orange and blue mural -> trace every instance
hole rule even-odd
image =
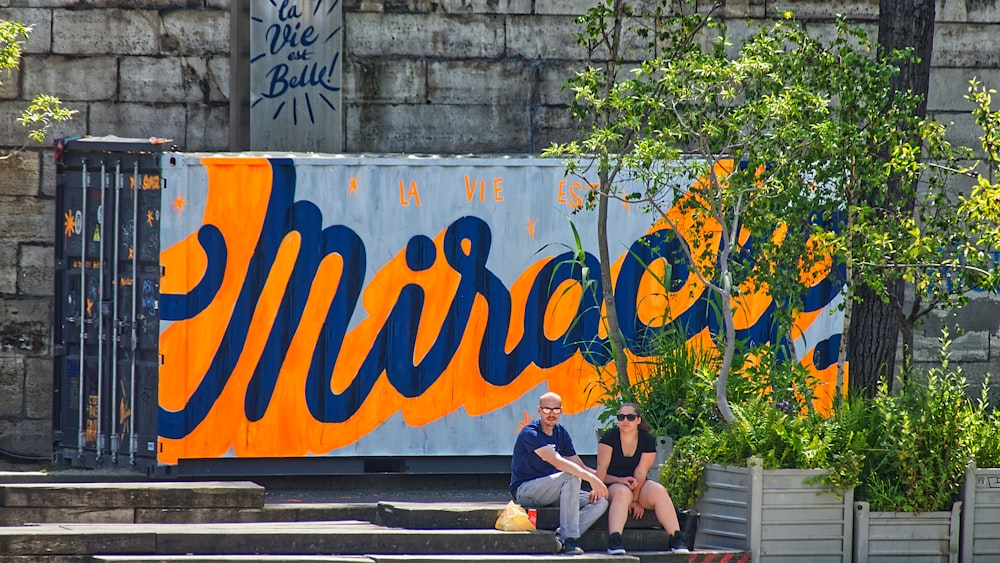
[[[590,185],[565,176],[561,162],[532,158],[268,157],[174,155],[162,173],[166,182],[161,214],[160,369],[158,396],[159,462],[171,464],[181,459],[382,455],[508,455],[516,430],[533,415],[539,393],[550,389],[562,395],[570,429],[582,454],[595,452],[596,397],[587,391],[608,365],[594,233],[596,214],[580,209]],[[707,295],[698,285],[672,233],[652,227],[650,217],[623,203],[612,208],[615,298],[622,329],[634,355],[641,356],[649,333],[680,325],[694,339],[719,329]],[[842,317],[835,313],[841,298],[837,288],[825,277],[808,291],[794,350],[820,380],[833,381]],[[760,342],[775,338],[771,314],[776,304],[758,295],[739,317],[739,338]],[[656,264],[670,264],[669,287],[656,283]],[[570,222],[582,236],[583,259],[577,255]]]

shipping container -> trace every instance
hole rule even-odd
[[[55,250],[54,389],[54,435],[56,459],[88,467],[108,465],[143,468],[156,464],[159,314],[158,309],[159,288],[161,163],[162,142],[103,137],[70,141],[60,148],[57,173]]]
[[[515,433],[535,416],[538,396],[549,389],[562,395],[566,424],[583,456],[595,455],[601,379],[613,376],[603,328],[595,213],[586,209],[593,181],[568,175],[561,160],[526,157],[216,154],[161,152],[149,142],[102,152],[80,141],[69,143],[58,160],[56,387],[56,452],[61,461],[83,466],[130,465],[154,474],[292,474],[394,472],[507,472]],[[636,204],[614,202],[609,217],[616,300],[623,331],[636,358],[647,355],[650,338],[668,328],[682,326],[692,338],[702,339],[718,326],[708,295],[690,272],[676,238]],[[795,352],[815,376],[832,381],[841,325],[838,289],[828,279],[810,289]],[[774,302],[756,294],[741,317],[740,337],[758,341],[772,338]]]

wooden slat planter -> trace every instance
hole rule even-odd
[[[963,490],[962,526],[960,552],[960,560],[964,563],[971,563],[977,561],[1000,561],[1000,468],[978,468],[973,464],[967,469]]]
[[[854,518],[854,563],[954,563],[958,562],[959,548],[960,516],[963,503],[959,501],[954,504],[952,510],[919,513],[899,512],[871,512],[867,502],[856,502]]]
[[[799,470],[793,469],[763,470],[759,460],[751,460],[746,467],[708,465],[705,470],[707,488],[699,501],[698,508],[700,515],[696,547],[750,551],[754,562],[830,562],[849,563],[852,546],[853,489],[838,496],[835,491],[820,486],[806,485],[804,481],[824,475],[825,470]]]
[[[647,475],[647,478],[659,482],[660,469],[662,465],[671,455],[673,448],[673,438],[669,436],[656,436],[656,457],[653,465]]]

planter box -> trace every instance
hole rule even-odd
[[[647,475],[648,479],[659,482],[660,469],[662,465],[671,455],[673,448],[673,438],[669,436],[655,436],[656,442],[656,457],[653,465]]]
[[[963,488],[962,523],[960,553],[960,561],[970,563],[977,561],[1000,561],[1000,468],[977,468],[973,463],[967,470]]]
[[[855,502],[854,527],[854,563],[957,563],[959,552],[960,515],[963,503],[959,501],[954,504],[951,511],[917,513],[901,512],[870,512],[868,502]]]
[[[853,489],[839,496],[831,489],[805,484],[804,480],[822,476],[826,470],[797,470],[793,469],[763,470],[758,460],[751,460],[746,467],[710,465],[705,468],[706,489],[698,503],[700,514],[696,548],[750,551],[754,562],[827,562],[850,563],[852,544]]]

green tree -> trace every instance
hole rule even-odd
[[[613,199],[623,199],[615,185],[628,179],[624,160],[616,157],[632,150],[639,139],[640,129],[631,124],[621,127],[618,121],[624,117],[623,109],[612,105],[616,104],[614,91],[617,79],[630,63],[625,59],[626,41],[641,38],[649,50],[668,58],[681,55],[684,50],[696,48],[697,35],[711,20],[691,12],[691,2],[667,0],[652,13],[638,13],[632,4],[623,0],[610,0],[597,4],[575,22],[585,29],[576,36],[590,56],[591,67],[567,83],[577,94],[571,110],[575,118],[593,128],[594,134],[602,137],[564,146],[554,146],[546,151],[547,155],[580,155],[583,151],[597,156],[580,169],[576,161],[568,161],[568,172],[581,176],[595,168],[599,181],[597,189],[588,194],[590,207],[596,207],[598,213],[597,236],[602,296],[606,312],[604,319],[620,389],[629,389],[627,349],[619,324],[610,269],[611,260],[607,234],[609,202]],[[628,117],[641,123],[647,109],[637,108],[641,114]]]
[[[889,244],[905,239],[905,228],[884,227],[873,210],[880,199],[860,196],[879,192],[891,174],[912,185],[921,173],[920,152],[909,143],[915,130],[928,142],[940,141],[940,126],[911,117],[919,98],[890,88],[890,80],[898,71],[899,56],[878,58],[864,33],[838,21],[836,38],[826,43],[809,36],[790,13],[755,30],[737,49],[727,41],[727,29],[708,15],[691,11],[689,3],[669,2],[645,13],[621,0],[605,0],[581,18],[581,43],[603,59],[569,81],[576,98],[571,110],[586,128],[580,140],[552,146],[545,154],[568,156],[568,172],[578,174],[595,169],[600,183],[593,198],[598,210],[614,199],[644,205],[655,221],[674,231],[694,275],[712,295],[724,320],[721,334],[715,335],[722,357],[715,397],[723,418],[733,420],[726,391],[737,348],[734,313],[738,298],[762,289],[784,306],[777,308],[778,337],[793,343],[792,324],[806,287],[826,275],[840,275],[826,260],[831,253],[846,266],[845,336],[850,328],[851,290],[858,280],[869,280],[882,273],[880,258],[872,253],[867,238],[877,234]],[[606,304],[610,299],[610,264],[604,255],[600,256]],[[836,397],[842,397],[846,337],[842,347]],[[623,44],[644,49],[632,64],[625,61]],[[606,225],[599,227],[598,238],[606,246]],[[641,186],[627,193],[622,186]]]
[[[67,121],[77,112],[64,107],[58,98],[45,94],[36,96],[18,118],[18,122],[28,129],[27,138],[40,143],[44,142],[47,130],[54,124]],[[21,63],[24,43],[28,38],[32,28],[18,21],[10,20],[0,20],[0,69],[6,70],[8,75],[19,68]]]

